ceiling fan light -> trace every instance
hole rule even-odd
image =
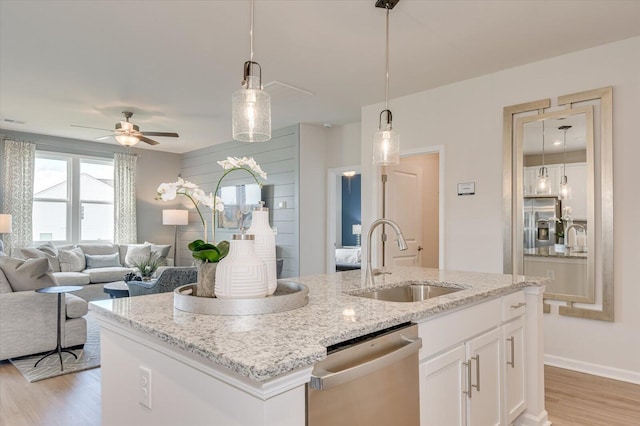
[[[121,145],[130,147],[135,145],[140,141],[139,138],[133,135],[124,134],[120,134],[115,136],[115,138]]]
[[[271,119],[270,94],[260,89],[259,80],[257,77],[248,76],[246,82],[246,86],[241,89],[234,92],[232,96],[232,117],[233,139],[245,142],[261,142],[271,140]]]

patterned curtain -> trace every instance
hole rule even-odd
[[[4,195],[3,199],[2,212],[12,214],[12,233],[3,236],[7,252],[15,253],[16,249],[28,247],[32,244],[32,222],[34,169],[36,144],[22,141],[4,140],[3,182],[2,189]]]
[[[114,229],[114,242],[117,244],[132,244],[137,242],[136,201],[136,175],[137,155],[125,153],[114,153],[114,188],[115,192],[114,213],[115,224]]]

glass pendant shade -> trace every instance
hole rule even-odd
[[[115,136],[115,140],[122,145],[130,147],[135,145],[139,142],[139,138],[133,135],[125,134],[120,134]]]
[[[246,80],[246,86],[241,89],[234,92],[232,96],[232,116],[233,138],[235,140],[246,142],[261,142],[271,140],[271,119],[270,94],[261,89],[259,77],[253,76],[248,76]]]
[[[535,193],[539,195],[550,194],[550,185],[548,173],[547,168],[543,166],[539,170],[537,180],[536,189]]]
[[[563,175],[561,179],[559,194],[559,199],[566,200],[572,199],[571,198],[571,188],[568,183],[567,175]]]
[[[383,166],[399,164],[399,155],[400,147],[399,134],[392,129],[390,124],[385,124],[384,128],[375,133],[373,137],[373,164]]]

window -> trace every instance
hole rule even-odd
[[[113,160],[77,156],[72,155],[37,152],[35,163],[33,217],[33,238],[34,242],[51,241],[59,243],[67,243],[83,241],[112,241],[114,229],[114,169]]]

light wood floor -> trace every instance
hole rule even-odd
[[[100,425],[101,409],[100,369],[94,369],[29,384],[9,362],[0,362],[0,426],[85,426]],[[554,426],[640,426],[640,386],[553,367],[545,367],[545,375],[546,409]]]

